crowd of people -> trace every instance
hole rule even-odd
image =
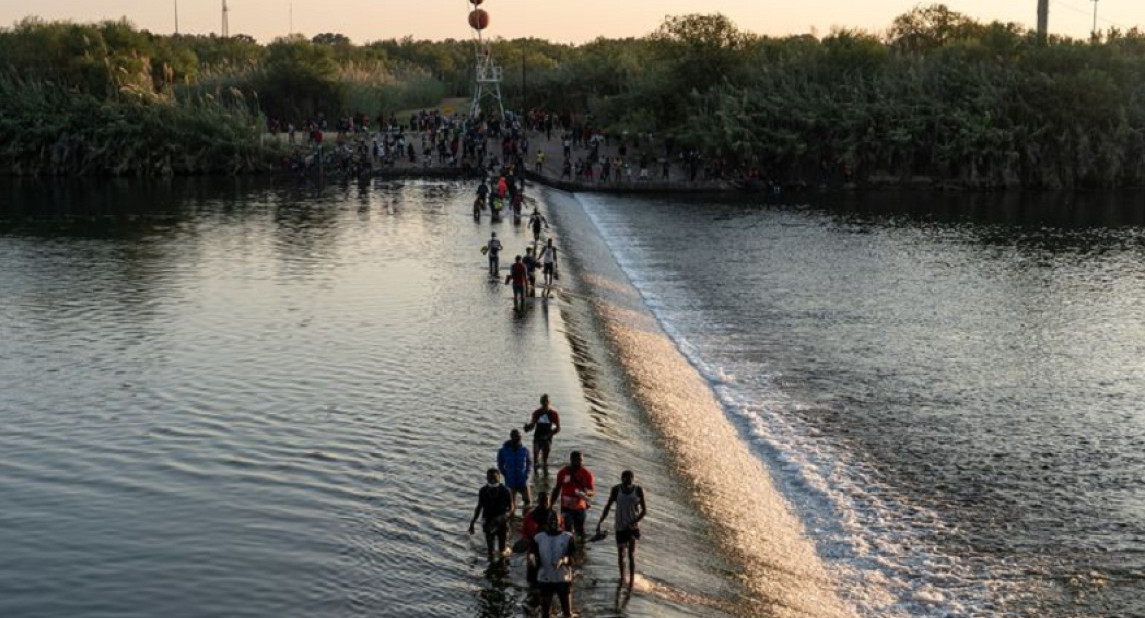
[[[477,173],[491,165],[517,164],[523,173],[526,161],[535,173],[571,181],[604,184],[651,181],[761,181],[764,176],[757,167],[732,168],[726,157],[718,153],[707,157],[695,148],[680,148],[671,137],[660,140],[650,133],[614,133],[593,127],[592,120],[537,110],[522,115],[506,111],[505,119],[476,120],[465,115],[425,109],[400,122],[394,114],[373,119],[361,113],[335,119],[332,123],[320,115],[297,124],[273,119],[268,121],[269,132],[284,135],[294,151],[285,164],[300,173],[321,167],[324,172],[352,177],[395,166],[458,169],[466,173]],[[556,139],[563,155],[554,170],[546,147],[534,148],[530,136],[550,144]],[[336,133],[332,141],[326,137],[331,125]]]
[[[525,553],[527,583],[539,593],[540,616],[550,616],[553,597],[558,599],[563,617],[572,616],[572,585],[579,549],[587,542],[608,538],[603,527],[610,512],[615,512],[613,526],[621,585],[634,585],[636,547],[641,535],[640,523],[648,513],[644,489],[635,483],[635,474],[629,470],[622,472],[619,483],[613,486],[596,524],[594,536],[587,538],[588,513],[596,493],[595,477],[586,466],[583,452],[572,450],[567,465],[560,468],[550,491],[544,486],[549,476],[548,462],[554,439],[561,431],[560,415],[546,393],[523,427],[524,431],[533,433],[532,453],[523,443],[521,430],[514,428],[496,454],[496,466],[486,470],[486,483],[478,492],[477,503],[469,525],[469,534],[475,534],[477,521],[481,519],[489,561],[507,560],[515,553]],[[509,538],[512,528],[517,530],[518,540],[510,545]],[[536,484],[538,490],[534,504],[530,480]]]
[[[602,526],[612,511],[621,585],[634,585],[636,548],[640,535],[640,523],[648,512],[643,489],[635,483],[635,474],[626,470],[611,491],[591,537],[587,537],[588,514],[597,491],[594,476],[586,466],[583,452],[572,449],[566,465],[560,467],[550,488],[549,463],[555,438],[561,433],[561,417],[546,393],[521,429],[513,428],[495,455],[495,466],[489,468],[468,528],[474,535],[479,518],[490,562],[509,560],[513,554],[524,554],[527,583],[538,591],[541,616],[549,616],[555,596],[564,616],[572,616],[572,581],[587,541],[607,538]],[[527,230],[532,233],[532,244],[514,258],[504,284],[512,285],[514,311],[524,311],[527,297],[536,295],[538,270],[541,276],[542,298],[548,298],[559,275],[558,251],[552,236],[541,240],[550,223],[536,205],[528,219]],[[498,204],[509,203],[519,221],[520,205],[524,203],[524,179],[521,172],[528,141],[514,138],[515,129],[504,137],[502,154],[508,162],[488,169],[477,186],[474,215],[479,221],[487,208],[491,217],[498,217]],[[490,277],[501,278],[500,256],[505,247],[495,230],[481,250],[487,255]],[[523,432],[532,434],[532,451],[523,443]]]
[[[374,124],[366,114],[356,114],[334,120],[336,134],[332,146],[328,146],[327,134],[330,124],[322,115],[307,120],[298,127],[292,122],[284,123],[276,119],[268,121],[268,130],[273,134],[284,134],[293,151],[284,164],[292,170],[303,172],[321,168],[324,173],[355,176],[394,166],[457,169],[468,175],[515,161],[521,166],[528,153],[528,139],[520,118],[507,111],[505,119],[485,119],[437,110],[424,110],[410,115],[408,122],[399,122],[395,115],[379,116]],[[499,154],[490,147],[490,141],[501,146]]]

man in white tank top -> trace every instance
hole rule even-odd
[[[615,528],[621,586],[626,583],[625,563],[627,552],[628,574],[627,584],[631,587],[634,583],[635,569],[635,554],[637,541],[640,537],[639,523],[647,514],[644,492],[642,487],[634,484],[634,473],[629,470],[622,472],[621,484],[612,487],[608,501],[603,510],[597,526],[597,535],[601,535],[601,527],[612,506],[616,504]]]

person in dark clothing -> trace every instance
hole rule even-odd
[[[539,243],[542,229],[542,225],[546,229],[548,229],[548,223],[546,218],[535,208],[531,216],[530,215],[529,225],[532,231],[535,243]]]
[[[522,261],[526,267],[528,279],[527,291],[527,295],[531,297],[536,297],[535,287],[536,277],[536,272],[540,264],[539,260],[535,257],[534,252],[532,247],[527,247],[525,256]]]
[[[487,472],[487,485],[480,489],[476,507],[468,529],[470,535],[475,534],[475,524],[478,517],[483,517],[483,530],[485,534],[488,554],[490,561],[494,560],[494,540],[497,540],[497,555],[508,555],[507,546],[508,522],[512,506],[512,498],[509,490],[500,481],[500,475],[497,469],[491,467]]]

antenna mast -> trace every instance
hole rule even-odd
[[[227,0],[222,0],[222,12],[221,35],[224,38],[229,38],[229,9],[227,4]]]
[[[468,0],[473,6],[468,16],[468,22],[471,29],[475,52],[475,83],[470,112],[471,117],[477,118],[482,115],[482,102],[486,97],[493,100],[490,112],[496,111],[499,119],[504,117],[504,109],[501,96],[500,83],[502,79],[502,68],[493,60],[491,46],[483,39],[482,31],[488,27],[490,19],[487,12],[477,7],[485,0]]]
[[[1037,11],[1037,31],[1039,42],[1046,43],[1048,32],[1049,0],[1038,0]]]

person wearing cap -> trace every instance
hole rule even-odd
[[[485,535],[489,560],[494,560],[494,543],[496,539],[498,555],[507,555],[508,518],[511,512],[511,496],[509,491],[500,481],[500,474],[496,468],[489,468],[487,472],[487,484],[480,489],[478,497],[478,502],[471,520],[468,531],[470,535],[475,534],[475,523],[480,515],[483,519],[483,531]]]
[[[510,439],[504,443],[498,452],[497,459],[497,466],[504,479],[504,483],[510,491],[512,504],[510,511],[511,515],[516,512],[516,502],[518,493],[522,498],[522,513],[527,513],[531,505],[531,497],[528,483],[532,465],[529,449],[522,444],[521,434],[519,430],[513,429],[510,434]]]
[[[489,263],[490,274],[495,276],[498,275],[499,267],[499,253],[502,249],[502,245],[495,232],[493,232],[490,239],[486,245]]]
[[[549,519],[545,530],[534,536],[534,544],[528,559],[537,566],[537,581],[540,592],[541,616],[551,616],[552,596],[557,594],[564,618],[572,618],[571,584],[573,579],[572,560],[575,550],[575,541],[572,535],[566,531],[562,531],[558,517],[554,513]]]
[[[621,473],[621,484],[613,486],[596,528],[597,537],[601,536],[601,526],[615,503],[615,529],[621,585],[626,583],[625,565],[627,556],[628,570],[628,586],[634,584],[636,543],[640,538],[639,522],[648,514],[643,488],[634,484],[634,473],[628,469]]]
[[[550,400],[548,394],[543,394],[540,399],[540,407],[532,413],[531,420],[524,426],[525,432],[534,431],[533,446],[533,460],[538,467],[533,470],[542,469],[545,476],[549,475],[547,465],[552,443],[552,439],[561,429],[559,413],[550,406]]]
[[[585,523],[589,506],[588,502],[595,494],[594,476],[583,464],[583,457],[581,451],[573,451],[570,456],[570,463],[558,472],[552,494],[552,499],[555,503],[559,499],[561,514],[564,519],[564,528],[568,531],[573,531],[582,538],[585,536]]]

